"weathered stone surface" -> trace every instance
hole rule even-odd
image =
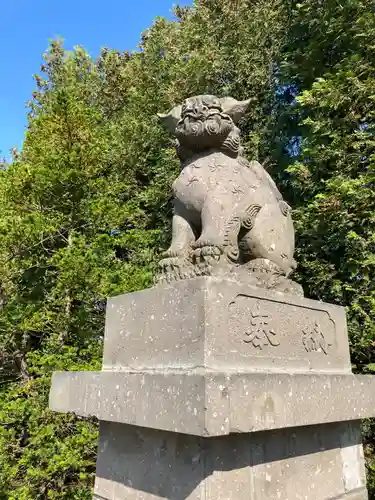
[[[203,373],[145,372],[141,373],[119,372],[97,372],[75,373],[58,372],[53,375],[50,406],[53,410],[63,412],[72,411],[81,416],[95,416],[102,420],[117,422],[201,436],[212,436],[268,430],[360,419],[373,416],[375,405],[375,378],[371,376],[321,374],[243,373]]]
[[[354,491],[340,496],[333,499],[331,500],[368,500],[368,496],[367,489],[365,488],[361,488]]]
[[[121,500],[125,499],[150,500],[162,499],[181,500],[244,500],[363,500],[367,498],[358,422],[318,426],[207,439],[185,435],[102,422],[100,430],[99,455],[94,497],[98,500]]]
[[[104,370],[173,368],[180,369],[194,369],[198,367],[220,370],[255,371],[262,369],[269,371],[318,371],[350,373],[351,369],[346,325],[345,308],[282,294],[277,294],[241,285],[236,281],[207,277],[200,277],[112,298],[108,300],[103,365]]]
[[[168,114],[160,117],[168,130],[178,138],[178,153],[181,160],[181,174],[173,184],[174,198],[174,213],[172,225],[172,242],[160,264],[159,282],[171,281],[205,275],[235,276],[239,281],[261,287],[287,291],[292,294],[303,295],[302,288],[287,278],[296,266],[293,256],[294,250],[294,229],[289,207],[266,170],[256,161],[249,162],[243,157],[240,145],[240,132],[236,124],[245,113],[250,101],[239,102],[229,97],[220,99],[211,95],[201,95],[187,99],[182,106],[177,106]]]
[[[375,376],[353,376],[351,372],[344,308],[244,285],[239,280],[215,277],[200,277],[110,299],[108,303],[103,364],[103,372],[54,373],[49,405],[54,411],[71,412],[84,416],[97,416],[100,420],[100,438],[94,500],[158,500],[243,500],[363,500],[367,499],[359,420],[375,414]]]
[[[220,393],[220,388],[225,388],[225,377],[220,375],[212,381],[210,376],[173,374],[109,372],[61,373],[56,372],[53,376],[50,406],[53,410],[63,412],[72,411],[81,416],[96,416],[101,420],[119,422],[189,434],[204,435],[228,434],[228,396]]]

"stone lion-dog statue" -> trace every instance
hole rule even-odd
[[[182,105],[174,107],[168,114],[158,115],[163,124],[177,139],[177,153],[181,161],[181,173],[172,186],[174,197],[174,212],[172,224],[172,242],[159,264],[157,283],[190,278],[203,275],[232,277],[258,287],[273,289],[297,295],[303,295],[302,288],[288,277],[297,265],[293,258],[295,243],[294,230],[290,207],[284,200],[273,180],[260,163],[246,160],[240,144],[240,131],[237,124],[244,115],[251,101],[238,101],[230,97],[220,98],[210,95],[200,95],[186,99]]]

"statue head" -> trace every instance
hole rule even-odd
[[[187,151],[195,153],[210,149],[220,149],[226,151],[228,154],[237,155],[240,147],[239,130],[235,125],[245,113],[251,100],[243,101],[238,101],[230,97],[222,98],[218,98],[212,95],[201,95],[187,98],[182,105],[174,107],[167,115],[158,115],[163,124],[170,132],[176,136],[179,142],[179,147]]]

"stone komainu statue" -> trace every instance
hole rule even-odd
[[[168,114],[159,116],[166,128],[177,137],[177,152],[181,162],[181,173],[173,184],[174,210],[171,246],[165,253],[159,267],[157,282],[168,282],[203,275],[226,276],[256,286],[302,295],[301,287],[287,278],[296,266],[293,258],[294,248],[294,230],[290,210],[272,179],[262,166],[256,161],[249,162],[244,158],[240,144],[240,131],[236,125],[245,113],[250,101],[239,102],[231,98],[219,98],[209,95],[190,97],[183,104],[172,109]]]

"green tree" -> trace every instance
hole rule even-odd
[[[190,94],[207,93],[230,94],[237,98],[258,97],[244,124],[246,146],[251,155],[263,159],[269,155],[275,117],[273,112],[277,80],[273,63],[284,37],[282,3],[274,0],[251,2],[200,0],[193,9],[176,8],[176,21],[157,20],[143,36],[139,51],[131,54],[105,48],[95,61],[81,47],[68,54],[59,41],[51,42],[30,104],[29,125],[23,149],[0,174],[0,261],[2,267],[0,329],[0,498],[13,500],[72,499],[90,499],[95,460],[97,431],[95,423],[72,416],[54,414],[48,410],[48,395],[51,373],[56,370],[79,370],[100,369],[105,303],[106,297],[147,287],[151,283],[158,252],[168,244],[170,223],[170,186],[179,169],[170,138],[157,121],[156,113],[166,110]]]
[[[375,21],[372,2],[367,0],[321,1],[308,1],[291,4],[288,42],[281,63],[283,81],[291,94],[280,120],[283,125],[289,122],[280,135],[281,139],[295,156],[285,155],[280,162],[283,167],[288,166],[287,171],[281,178],[283,187],[295,208],[294,216],[296,223],[297,237],[298,279],[304,286],[307,296],[347,306],[352,359],[355,369],[363,373],[375,372],[375,291],[374,287],[375,269],[375,199],[374,195],[375,167],[374,115],[375,57],[374,45]],[[364,426],[371,499],[375,497],[374,435],[372,423],[368,422]]]
[[[52,371],[100,369],[105,303],[107,297],[150,286],[159,252],[168,245],[170,226],[170,186],[179,169],[170,137],[157,122],[156,113],[165,111],[189,95],[204,93],[256,99],[241,125],[247,156],[270,164],[280,186],[295,209],[299,263],[298,276],[308,296],[347,306],[353,359],[358,371],[374,371],[373,292],[374,237],[373,232],[374,134],[373,105],[374,45],[374,16],[370,0],[288,2],[284,0],[196,0],[194,8],[177,8],[174,22],[159,18],[143,35],[138,52],[130,53],[105,48],[95,61],[79,46],[69,54],[57,40],[50,45],[30,105],[28,130],[22,152],[14,152],[13,161],[0,171],[0,260],[2,271],[0,298],[0,500],[91,499],[97,436],[96,423],[71,416],[53,414],[48,409],[48,393]],[[373,446],[372,422],[365,427],[369,470],[375,468],[371,455]],[[375,489],[372,475],[369,484]]]
[[[105,81],[97,66],[81,48],[67,55],[59,43],[54,42],[46,56],[43,78],[37,77],[38,89],[34,95],[30,111],[29,128],[22,152],[1,175],[1,244],[3,308],[0,319],[0,349],[2,361],[2,387],[0,395],[0,491],[3,498],[15,499],[60,498],[91,498],[92,475],[94,471],[97,433],[96,426],[71,416],[57,416],[48,410],[48,392],[52,370],[99,369],[102,343],[104,301],[107,296],[144,287],[149,284],[152,276],[153,248],[159,232],[151,230],[153,213],[142,208],[152,196],[139,180],[140,169],[136,170],[132,162],[131,149],[136,147],[132,141],[120,153],[121,137],[128,127],[130,136],[139,125],[126,119],[118,126],[107,118],[104,99],[94,99]],[[100,62],[104,66],[112,63],[113,55],[105,54]]]

